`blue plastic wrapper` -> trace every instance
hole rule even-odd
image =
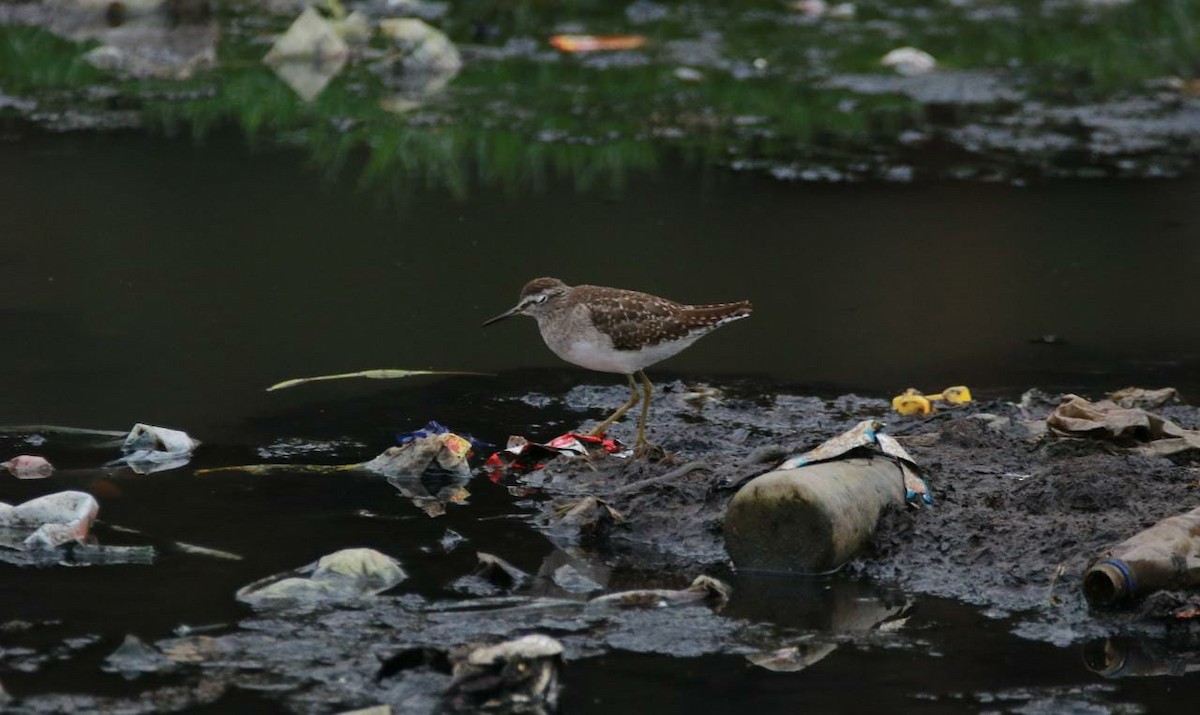
[[[422,428],[411,432],[396,434],[396,440],[399,445],[404,445],[421,438],[454,432],[449,428],[435,420],[431,420]],[[456,433],[471,443],[472,448],[476,450],[487,449],[494,449],[496,445],[475,438],[469,434]]]

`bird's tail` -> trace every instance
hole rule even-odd
[[[699,327],[709,327],[714,328],[727,323],[747,317],[752,313],[752,304],[748,301],[738,301],[740,302],[689,306],[687,313],[688,321]]]

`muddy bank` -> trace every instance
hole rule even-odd
[[[595,469],[558,462],[520,480],[543,489],[552,499],[540,504],[540,527],[550,538],[582,544],[614,563],[643,569],[728,566],[721,538],[721,520],[733,486],[776,465],[783,455],[797,453],[868,418],[882,420],[924,469],[936,502],[933,509],[894,511],[885,517],[867,552],[846,566],[847,571],[910,591],[948,597],[985,607],[997,618],[1016,614],[1019,634],[1060,643],[1131,629],[1144,633],[1176,598],[1153,599],[1133,614],[1089,613],[1079,588],[1086,562],[1110,545],[1197,504],[1200,469],[1195,452],[1163,457],[1141,456],[1108,441],[1053,436],[1045,431],[1045,419],[1059,400],[1032,390],[1018,403],[999,401],[978,403],[927,417],[899,417],[884,401],[848,396],[833,400],[788,396],[758,399],[719,398],[703,404],[685,398],[689,390],[677,383],[655,407],[655,438],[674,458],[659,464],[606,460]],[[574,407],[620,401],[619,390],[580,389],[568,393],[563,402]],[[616,514],[595,510],[579,524],[557,516],[586,496],[599,497]],[[1168,405],[1157,411],[1188,429],[1200,424],[1200,410],[1186,405]]]

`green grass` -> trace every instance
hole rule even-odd
[[[102,73],[92,67],[80,58],[82,47],[59,38],[46,31],[32,27],[16,26],[10,27],[0,26],[0,89],[10,94],[26,94],[47,90],[78,88],[94,83],[102,77]]]

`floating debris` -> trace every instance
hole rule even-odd
[[[76,491],[64,491],[36,498],[16,506],[0,503],[0,547],[29,550],[54,549],[65,544],[86,539],[99,510],[99,503],[88,493]]]
[[[54,469],[50,462],[43,457],[34,455],[18,455],[1,464],[10,474],[19,479],[40,479],[50,477],[53,473]]]
[[[199,441],[193,439],[183,431],[139,423],[131,429],[121,447],[125,455],[107,464],[106,466],[125,465],[138,474],[147,474],[172,469],[187,464],[194,449],[200,445]]]
[[[372,369],[355,372],[291,379],[280,382],[268,387],[265,391],[274,391],[312,382],[356,378],[381,379],[397,379],[418,376],[445,376],[449,375],[462,376],[489,376],[489,373],[465,371],[411,370],[400,369]]]

